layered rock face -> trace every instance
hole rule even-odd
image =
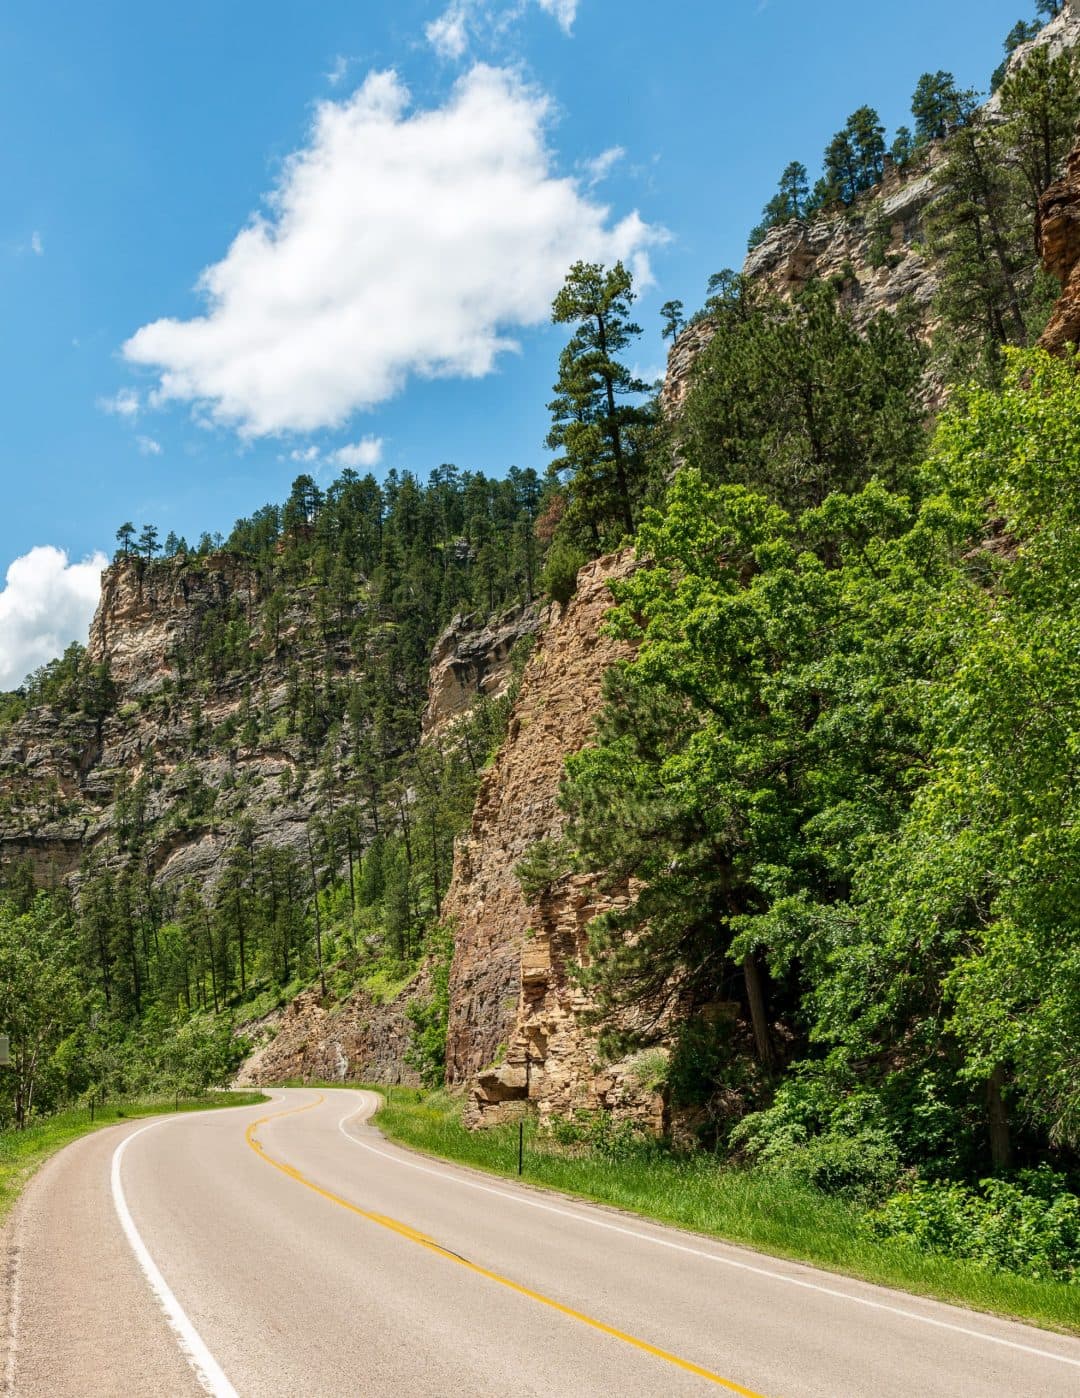
[[[455,720],[469,710],[479,697],[498,698],[505,693],[511,679],[511,657],[517,642],[538,632],[542,624],[543,609],[538,604],[513,608],[485,624],[475,616],[456,616],[439,638],[433,650],[428,688],[428,700],[422,722],[424,740],[439,736],[452,727]]]
[[[232,620],[261,634],[264,622],[256,580],[250,571],[224,555],[203,560],[174,559],[147,564],[135,558],[116,561],[103,575],[101,600],[89,634],[88,659],[107,664],[116,693],[107,713],[96,722],[43,707],[30,711],[4,732],[0,754],[0,799],[4,804],[0,849],[5,858],[29,856],[41,883],[54,883],[73,874],[87,850],[116,850],[126,823],[135,820],[153,831],[148,857],[152,875],[165,881],[214,880],[228,844],[226,822],[240,813],[252,819],[256,841],[305,849],[307,823],[319,803],[317,773],[304,761],[298,736],[286,734],[285,716],[290,702],[290,669],[315,663],[345,676],[354,662],[344,635],[326,637],[316,629],[302,593],[295,594],[274,624],[281,642],[251,666],[229,665],[215,681],[186,684],[183,678],[211,632]],[[245,732],[240,720],[250,712],[258,721]]]
[[[366,1081],[378,1083],[419,1085],[419,1077],[405,1061],[412,1035],[407,1010],[414,999],[423,999],[431,990],[423,972],[402,995],[386,1003],[375,1002],[367,993],[357,992],[342,1001],[326,1003],[314,989],[301,994],[285,1008],[244,1029],[256,1046],[237,1075],[236,1086],[264,1086],[296,1079],[323,1081]]]
[[[1061,354],[1067,345],[1080,343],[1080,145],[1070,153],[1064,177],[1047,190],[1040,201],[1037,228],[1037,242],[1045,270],[1061,282],[1062,293],[1040,340],[1040,345],[1052,353]]]
[[[819,216],[807,223],[796,221],[771,229],[760,245],[747,256],[742,274],[785,299],[798,294],[812,280],[833,280],[857,325],[863,327],[882,311],[895,311],[904,302],[918,313],[924,325],[929,326],[930,308],[938,284],[934,269],[919,248],[923,213],[936,194],[935,172],[942,156],[939,150],[930,151],[926,168],[902,178],[893,167],[887,170],[883,183],[845,212]]]
[[[469,1119],[479,1125],[519,1111],[526,1097],[538,1104],[542,1115],[566,1113],[576,1107],[609,1106],[659,1129],[664,1105],[630,1065],[608,1070],[597,1069],[593,1031],[582,1021],[589,1003],[574,979],[573,967],[587,955],[586,929],[590,919],[621,901],[619,892],[602,894],[592,879],[576,876],[560,880],[538,904],[528,902],[513,869],[537,842],[558,837],[565,821],[556,801],[565,758],[588,742],[600,701],[603,675],[611,664],[628,653],[624,645],[602,634],[601,621],[611,605],[609,582],[626,576],[637,565],[629,550],[588,564],[579,575],[577,593],[560,613],[556,608],[541,643],[525,670],[506,741],[480,788],[470,832],[457,843],[453,880],[443,910],[456,935],[450,983],[447,1079],[452,1084],[471,1084]]]

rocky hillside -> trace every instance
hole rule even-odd
[[[934,306],[941,274],[926,246],[926,213],[942,192],[943,142],[931,142],[911,165],[901,171],[886,155],[884,180],[845,209],[828,209],[807,220],[795,219],[772,228],[745,259],[741,273],[748,281],[788,301],[816,280],[831,282],[857,325],[863,327],[879,314],[904,308],[924,339],[930,340],[937,326]],[[668,415],[676,414],[684,401],[696,359],[713,336],[707,316],[688,325],[671,347],[661,402]],[[1066,0],[1063,10],[1032,39],[1015,49],[1005,70],[1008,76],[1017,72],[1035,49],[1045,49],[1052,57],[1080,46],[1080,0]],[[1000,120],[1000,88],[981,109],[988,122]]]
[[[454,932],[447,1048],[447,1082],[470,1087],[469,1118],[476,1124],[497,1121],[529,1099],[546,1115],[602,1106],[660,1128],[664,1109],[637,1060],[601,1067],[597,1061],[594,1030],[586,1023],[590,1001],[575,979],[574,968],[587,959],[587,925],[596,915],[619,903],[619,891],[602,891],[591,878],[563,874],[530,898],[515,869],[531,851],[560,835],[565,820],[556,802],[565,758],[588,742],[599,703],[604,672],[626,649],[603,634],[602,621],[611,603],[610,584],[638,566],[631,550],[590,563],[579,574],[577,592],[565,609],[555,609],[524,676],[505,743],[481,786],[470,831],[457,844],[453,882],[443,910]]]

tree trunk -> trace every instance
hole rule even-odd
[[[1003,1093],[1005,1078],[1004,1068],[999,1065],[993,1071],[987,1081],[986,1090],[989,1130],[991,1163],[995,1172],[1006,1170],[1012,1165],[1012,1155],[1009,1124]]]
[[[757,1054],[762,1064],[769,1067],[773,1064],[775,1057],[768,1021],[761,971],[752,952],[743,958],[743,972]]]

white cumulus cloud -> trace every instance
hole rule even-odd
[[[380,462],[383,452],[383,439],[379,437],[367,436],[357,442],[344,445],[329,454],[328,460],[339,467],[358,468],[371,468]]]
[[[342,426],[356,410],[370,409],[398,392],[412,375],[478,377],[491,372],[500,353],[517,348],[512,331],[547,321],[551,299],[573,260],[630,261],[639,277],[648,276],[647,248],[664,237],[635,213],[614,221],[609,208],[591,198],[577,180],[558,176],[546,138],[550,101],[511,71],[478,64],[460,78],[443,107],[415,111],[407,89],[393,71],[373,72],[350,98],[319,105],[308,145],[289,159],[265,216],[256,216],[200,280],[207,312],[189,320],[161,319],[140,328],[123,347],[130,363],[156,368],[160,379],[153,401],[182,400],[248,436]]]
[[[13,561],[7,569],[5,586],[0,591],[0,690],[9,690],[19,685],[29,672],[60,655],[73,640],[85,641],[98,599],[101,573],[109,561],[101,552],[80,563],[71,563],[65,551],[52,546],[38,546]]]
[[[146,435],[139,435],[136,439],[137,445],[141,454],[149,456],[159,456],[163,454],[163,448],[160,442]]]

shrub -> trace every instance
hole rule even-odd
[[[904,1192],[895,1195],[869,1217],[877,1237],[901,1237],[926,1250],[968,1260],[989,1269],[1012,1272],[1039,1281],[1053,1280],[1080,1285],[1080,1197],[1068,1190],[1065,1178],[1044,1165],[1035,1170],[1019,1170],[1013,1177],[984,1179],[974,1188],[956,1182],[917,1181]]]
[[[765,1171],[782,1175],[827,1193],[872,1200],[882,1199],[896,1185],[902,1169],[901,1155],[891,1131],[881,1123],[885,1119],[878,1094],[865,1089],[842,1090],[840,1083],[829,1080],[827,1073],[805,1070],[781,1085],[771,1106],[744,1119],[732,1132],[732,1141],[743,1146],[751,1159]]]
[[[551,547],[541,579],[542,585],[554,601],[565,606],[576,592],[578,571],[587,561],[585,555],[572,545],[564,541],[555,541]]]

